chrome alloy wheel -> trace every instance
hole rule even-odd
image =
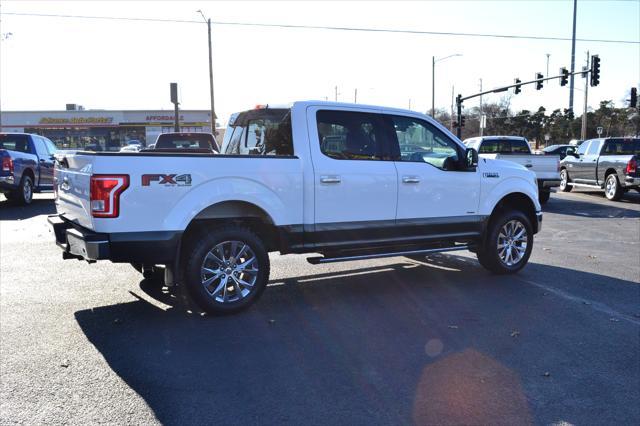
[[[614,197],[617,191],[617,187],[618,183],[615,174],[610,174],[606,181],[605,189],[607,197],[611,199]]]
[[[499,233],[497,240],[497,248],[499,257],[502,262],[508,266],[514,266],[523,258],[527,250],[528,236],[525,226],[518,220],[512,220],[504,224]]]
[[[219,303],[227,303],[239,301],[250,294],[257,280],[259,270],[257,257],[249,245],[239,241],[225,241],[218,244],[206,254],[201,266],[201,282],[207,293]]]
[[[563,169],[560,174],[560,190],[564,191],[565,187],[566,188],[568,181],[567,171]]]
[[[33,195],[32,188],[32,187],[29,180],[24,181],[22,191],[23,189],[23,198],[26,203],[30,203]]]

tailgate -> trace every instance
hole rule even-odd
[[[56,192],[56,197],[55,201],[57,212],[62,215],[67,219],[89,229],[93,229],[92,217],[90,211],[90,179],[92,172],[92,164],[94,157],[89,154],[79,154],[59,152],[55,156],[56,160],[55,165],[55,180],[54,184]]]
[[[537,155],[529,154],[525,155],[509,154],[480,154],[481,157],[497,159],[509,161],[517,163],[525,167],[536,174],[536,179],[553,180],[559,180],[559,156],[543,155]]]

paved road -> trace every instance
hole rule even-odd
[[[50,197],[41,195],[30,208],[17,208],[0,200],[0,423],[45,423],[212,424],[237,425],[257,424],[640,424],[640,195],[631,193],[622,203],[609,203],[599,193],[554,194],[546,209],[543,232],[537,236],[531,263],[517,276],[495,277],[483,270],[471,255],[437,255],[420,262],[396,258],[311,267],[302,256],[272,256],[272,282],[257,305],[247,312],[224,318],[208,318],[186,312],[173,296],[147,282],[128,265],[63,261],[45,224],[45,215],[53,212]]]

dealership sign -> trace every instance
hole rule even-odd
[[[64,118],[42,117],[39,122],[39,124],[52,124],[56,125],[65,124],[109,124],[113,122],[113,117],[68,117]]]

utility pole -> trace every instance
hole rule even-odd
[[[203,19],[207,24],[208,32],[208,44],[209,66],[210,99],[211,128],[211,133],[216,134],[216,120],[214,104],[214,95],[213,72],[212,46],[211,19],[206,18],[201,10],[197,10],[201,15]]]
[[[588,96],[589,79],[586,73],[582,75],[585,81],[584,98],[584,103],[582,119],[581,134],[581,139],[586,141],[587,125],[587,116]],[[583,69],[588,69],[590,58],[590,54],[588,50],[586,53],[586,67]]]
[[[576,33],[576,26],[577,4],[577,0],[574,0],[573,19],[572,45],[571,59],[570,80],[570,91],[569,106],[569,110],[573,111],[574,97],[574,77],[573,73],[575,72],[575,55]]]
[[[480,96],[479,99],[479,130],[480,136],[483,136],[483,132],[482,107],[482,96]],[[482,78],[479,79],[480,83],[480,92],[482,92],[483,91]]]
[[[408,103],[408,109],[411,110],[411,98],[409,98]]]
[[[435,118],[435,56],[432,56],[432,101],[431,116]]]
[[[334,89],[335,95],[335,102],[339,101],[338,100],[338,86],[336,85]]]
[[[174,132],[180,132],[179,119],[179,110],[178,91],[178,87],[177,83],[170,83],[170,97],[171,101],[174,105]]]
[[[354,90],[354,103],[357,103],[357,93],[358,89],[356,87]]]

